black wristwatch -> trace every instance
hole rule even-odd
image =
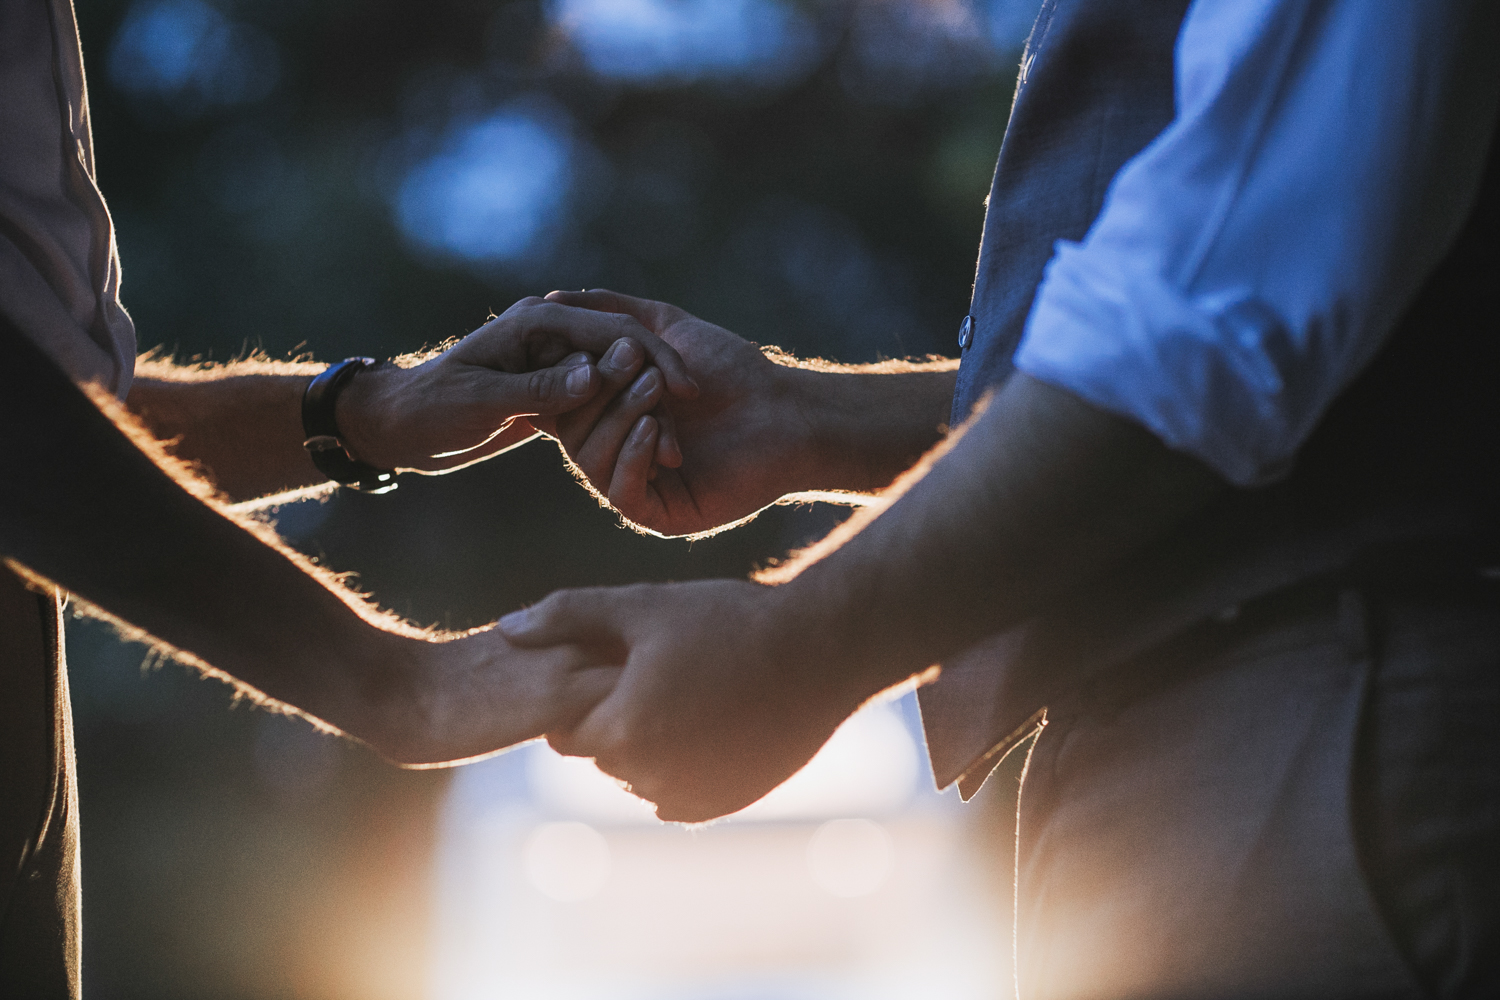
[[[303,443],[316,467],[331,480],[358,491],[375,494],[390,492],[398,487],[395,471],[381,470],[352,456],[343,442],[335,419],[335,406],[338,395],[358,371],[375,363],[373,358],[355,357],[331,366],[312,380],[305,390],[302,402],[302,419],[306,438]]]

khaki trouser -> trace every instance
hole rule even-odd
[[[1032,751],[1020,801],[1018,956],[1020,993],[1024,1000],[1151,997],[1419,998],[1500,996],[1500,621],[1500,586],[1473,574],[1456,586],[1395,588],[1332,584],[1294,588],[1202,625],[1116,669],[1056,706]]]

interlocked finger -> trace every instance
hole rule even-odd
[[[658,435],[654,458],[655,462],[668,468],[680,468],[683,462],[683,457],[676,427],[676,422],[668,402],[664,401],[652,412],[658,424]]]
[[[538,300],[526,314],[534,336],[541,336],[548,350],[559,351],[559,357],[570,349],[603,350],[624,335],[636,340],[651,362],[662,371],[668,386],[674,394],[686,398],[696,397],[698,389],[678,352],[652,330],[628,313],[605,312],[565,305],[555,301]],[[543,365],[555,362],[543,359]]]
[[[554,433],[570,456],[576,456],[603,413],[614,400],[630,386],[645,360],[645,356],[638,343],[625,337],[608,348],[596,367],[603,383],[601,388],[586,404],[557,418]]]
[[[652,478],[653,459],[658,449],[659,430],[656,418],[649,414],[638,418],[621,448],[606,493],[611,504],[627,516],[638,509],[645,496]]]
[[[606,490],[613,479],[617,458],[628,437],[641,417],[652,411],[660,401],[664,393],[663,381],[655,368],[649,368],[634,381],[630,388],[608,404],[587,438],[572,454],[573,459],[597,489]]]
[[[694,398],[699,391],[676,350],[630,315],[585,309],[539,298],[527,298],[519,302],[466,337],[445,356],[453,362],[521,374],[555,365],[572,352],[582,351],[600,356],[622,337],[633,338],[653,364],[661,370],[672,393],[685,398]]]

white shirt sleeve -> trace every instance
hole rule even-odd
[[[1457,235],[1474,201],[1500,104],[1500,41],[1494,0],[1195,0],[1183,25],[1176,48],[1176,119],[1115,177],[1099,218],[1081,243],[1058,242],[1014,360],[1018,368],[1114,413],[1138,420],[1174,449],[1197,456],[1238,486],[1258,485],[1282,475],[1331,402],[1370,360]]]

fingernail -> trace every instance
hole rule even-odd
[[[632,443],[639,445],[643,445],[647,440],[652,432],[654,425],[653,419],[648,416],[643,416],[638,420],[631,433]]]
[[[646,397],[655,391],[659,382],[659,376],[657,370],[652,368],[637,379],[631,390],[632,395],[639,397]]]
[[[639,349],[633,340],[621,339],[610,348],[607,358],[611,367],[617,370],[632,368],[637,362],[639,358]]]
[[[567,368],[571,368],[586,364],[590,362],[591,358],[589,354],[585,352],[575,352],[564,359],[561,363],[562,367]]]
[[[568,392],[573,395],[581,395],[587,392],[591,383],[590,367],[585,364],[571,369],[566,376],[565,383]]]
[[[529,622],[529,613],[527,609],[522,609],[501,617],[498,622],[498,626],[504,633],[518,633],[525,630]]]

